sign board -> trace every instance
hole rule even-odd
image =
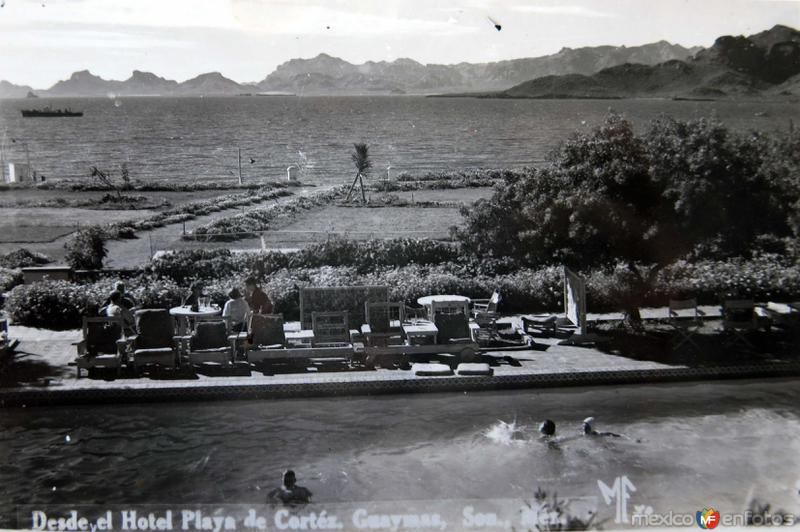
[[[564,295],[565,313],[568,320],[578,328],[578,334],[583,335],[587,335],[586,312],[586,294],[585,281],[579,276],[566,267],[564,269]]]

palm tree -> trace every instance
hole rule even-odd
[[[356,184],[359,183],[361,192],[362,201],[366,202],[363,180],[363,176],[367,174],[373,163],[369,160],[368,145],[365,143],[354,143],[354,151],[350,154],[357,171],[357,173],[350,187],[345,201],[349,201]]]

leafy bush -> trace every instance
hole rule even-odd
[[[65,258],[68,264],[74,269],[86,269],[93,270],[102,268],[103,261],[107,254],[107,250],[104,244],[105,233],[99,227],[90,227],[90,228],[78,231],[65,243],[65,248],[67,252]]]
[[[94,283],[81,284],[62,281],[46,281],[17,286],[9,293],[5,303],[7,313],[15,324],[53,329],[67,329],[80,327],[83,314],[87,308],[101,305],[114,288],[115,279],[105,279]],[[170,308],[179,304],[186,290],[169,281],[160,281],[146,277],[126,281],[126,289],[142,308]]]
[[[12,269],[0,267],[0,292],[6,292],[23,282],[23,278],[21,270],[17,269]]]
[[[0,256],[0,267],[10,269],[14,269],[37,266],[52,262],[50,258],[40,253],[34,253],[24,248],[20,248],[7,254]]]

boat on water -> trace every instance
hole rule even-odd
[[[73,111],[69,108],[63,109],[53,109],[48,106],[43,109],[23,109],[21,112],[23,117],[83,117],[83,111]]]

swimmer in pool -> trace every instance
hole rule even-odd
[[[312,493],[307,488],[296,485],[296,478],[295,473],[291,470],[286,470],[283,475],[283,487],[274,489],[268,495],[269,500],[275,502],[279,501],[288,504],[309,503]]]
[[[621,437],[621,435],[616,433],[610,432],[599,432],[592,427],[592,423],[594,422],[594,417],[588,417],[583,420],[582,429],[585,436],[617,437]]]
[[[540,424],[539,429],[540,434],[544,437],[551,437],[555,436],[556,430],[556,425],[551,419],[547,419]]]

